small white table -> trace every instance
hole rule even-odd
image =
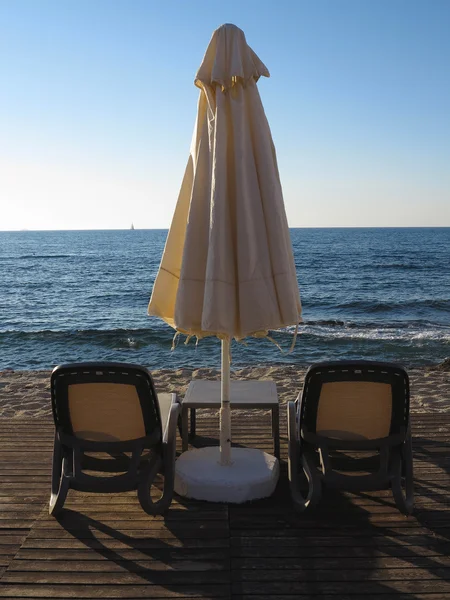
[[[272,434],[274,441],[274,456],[279,459],[280,451],[279,426],[279,405],[276,386],[274,381],[230,381],[230,400],[231,408],[244,409],[270,409],[272,416]],[[221,408],[221,381],[210,381],[198,379],[191,381],[182,404],[182,452],[188,451],[188,435],[195,436],[196,422],[196,408]],[[189,433],[188,413],[190,409],[190,431]]]

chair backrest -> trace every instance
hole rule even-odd
[[[409,382],[407,372],[401,367],[393,364],[368,361],[343,361],[321,363],[311,366],[306,375],[302,399],[301,422],[308,432],[332,439],[345,441],[374,440],[398,434],[406,430],[409,416]]]
[[[157,399],[150,373],[141,366],[118,363],[77,363],[58,366],[53,371],[51,378],[52,405],[55,424],[64,434],[92,442],[125,442],[143,438],[151,435],[159,440],[162,436],[161,421]]]

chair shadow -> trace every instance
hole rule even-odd
[[[355,580],[363,566],[369,583],[366,593],[377,594],[394,594],[397,599],[410,599],[429,590],[439,592],[441,581],[449,579],[450,571],[449,564],[445,557],[450,553],[450,527],[445,529],[445,522],[448,517],[449,488],[434,481],[429,483],[430,503],[440,500],[447,516],[434,508],[428,509],[422,498],[427,495],[427,483],[416,478],[416,490],[420,492],[422,502],[416,508],[413,516],[407,517],[398,512],[391,493],[353,493],[352,497],[360,503],[355,503],[348,494],[334,490],[326,490],[321,503],[314,511],[300,515],[295,513],[291,503],[285,463],[282,463],[282,474],[274,496],[239,507],[229,505],[232,564],[237,566],[254,552],[261,564],[269,570],[275,565],[286,576],[286,560],[295,564],[294,587],[279,592],[313,595],[336,593],[331,586]],[[251,594],[270,595],[270,583],[247,580],[251,569],[236,569],[232,571],[232,590],[239,595]],[[413,440],[415,460],[426,460],[441,467],[448,473],[450,468],[450,461],[438,464],[440,454],[432,453],[432,448],[441,448],[449,444],[415,436]],[[408,577],[414,573],[410,570],[420,569],[429,580],[430,588],[426,588],[427,582],[412,583]],[[194,440],[195,446],[217,445],[217,439],[198,437]],[[342,564],[341,557],[348,553],[347,568],[341,573],[329,573]],[[258,521],[254,511],[264,511],[264,506],[268,510],[266,516]],[[382,581],[382,568],[389,569],[388,577],[393,581]],[[329,585],[320,578],[324,576],[338,579]],[[383,522],[383,507],[390,516]],[[333,537],[336,543],[348,546],[331,546]],[[433,589],[433,577],[439,578]],[[254,571],[259,578],[262,571]],[[329,568],[324,574],[324,564]],[[271,542],[266,549],[267,538]]]
[[[281,475],[276,489],[272,497],[244,504],[227,506],[227,519],[221,519],[216,539],[214,527],[203,521],[203,529],[197,527],[195,519],[196,509],[214,511],[210,504],[175,497],[181,508],[172,507],[160,523],[175,545],[157,534],[157,527],[153,536],[133,535],[110,526],[97,519],[66,508],[58,520],[63,528],[89,548],[118,566],[117,572],[134,574],[144,581],[182,595],[204,595],[210,586],[221,584],[229,587],[235,596],[257,595],[265,597],[287,594],[296,594],[308,597],[333,594],[337,597],[352,593],[362,597],[366,594],[395,594],[396,600],[406,600],[422,595],[429,584],[428,592],[439,593],[450,574],[447,557],[450,549],[450,528],[445,527],[449,516],[449,488],[437,481],[415,478],[421,501],[413,516],[405,517],[397,513],[391,493],[324,491],[322,501],[315,510],[301,514],[295,512],[291,502],[285,462],[281,460]],[[448,452],[449,443],[420,437],[414,437],[414,458],[440,468],[447,476],[450,471],[450,461],[442,460]],[[136,551],[137,557],[124,557],[123,551],[109,547],[107,540],[114,540],[123,544],[125,549]],[[427,581],[409,579],[408,569],[418,569],[429,572]],[[196,435],[195,446],[217,445],[217,439]],[[206,539],[220,541],[210,544]]]
[[[239,556],[247,569],[234,571],[236,582],[233,590],[238,594],[258,594],[268,596],[272,593],[305,595],[312,598],[335,593],[337,597],[352,594],[359,598],[367,594],[395,595],[396,599],[410,599],[425,593],[442,591],[442,580],[448,580],[450,575],[449,561],[445,558],[449,553],[448,534],[435,528],[426,515],[426,509],[419,508],[413,516],[407,517],[398,512],[391,492],[347,492],[325,489],[321,502],[314,510],[300,514],[295,512],[291,503],[285,463],[282,463],[282,476],[273,497],[253,504],[244,515],[244,508],[230,506],[230,534],[233,543],[233,556]],[[256,555],[261,569],[280,569],[285,581],[275,584],[265,581],[248,581],[248,571],[255,567]],[[408,579],[416,569],[430,572],[428,581],[416,581]],[[415,439],[415,448],[420,452],[421,444]]]
[[[426,463],[433,470],[428,471],[428,478],[415,481],[416,490],[420,491],[420,497],[426,501],[416,508],[415,515],[420,523],[432,531],[437,538],[450,543],[450,485],[440,483],[438,477],[433,478],[433,473],[438,474],[440,470],[445,477],[450,477],[450,443],[443,441],[436,441],[428,438],[417,437],[413,438],[414,446],[414,454],[416,459]]]
[[[160,586],[179,595],[181,590],[189,596],[201,596],[212,592],[212,588],[216,583],[228,583],[228,559],[227,544],[216,543],[214,535],[204,536],[200,530],[195,539],[184,526],[186,522],[179,513],[187,512],[172,508],[166,520],[156,521],[172,535],[171,543],[158,534],[158,530],[143,530],[141,535],[131,535],[108,525],[100,520],[71,509],[64,509],[57,519],[62,528],[86,546],[107,560],[115,563],[118,568],[113,573],[127,573],[137,575],[139,579],[156,586]],[[119,543],[124,546],[120,549],[111,548],[111,541]],[[134,532],[140,529],[138,520]],[[130,558],[130,550],[137,556]],[[91,576],[95,584],[95,571]],[[146,531],[154,535],[145,535]]]

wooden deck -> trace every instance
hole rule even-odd
[[[303,599],[411,598],[435,600],[450,599],[450,415],[415,413],[413,417],[416,493],[416,511],[413,517],[405,518],[395,508],[389,491],[355,494],[328,492],[315,514],[295,515],[290,504],[284,461],[277,491],[272,498],[242,506],[220,505],[176,499],[166,519],[149,517],[141,509],[134,494],[98,495],[70,492],[64,513],[59,521],[47,516],[53,427],[50,421],[13,419],[0,421],[0,598],[128,598],[164,598]],[[271,450],[270,416],[263,415],[244,424],[234,423],[234,439],[241,444]],[[198,422],[198,432],[208,441],[208,436],[217,437],[217,421],[212,417]],[[282,457],[286,457],[285,411],[283,406],[281,426]]]

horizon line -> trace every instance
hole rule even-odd
[[[337,225],[329,226],[289,226],[289,229],[446,229],[450,228],[450,225],[428,225],[424,226],[416,225],[393,225],[371,226],[348,225],[348,226]],[[170,227],[149,228],[143,227],[142,228],[134,227],[134,229],[126,228],[95,228],[73,229],[0,229],[0,233],[19,233],[52,232],[65,232],[100,231],[168,231]]]

